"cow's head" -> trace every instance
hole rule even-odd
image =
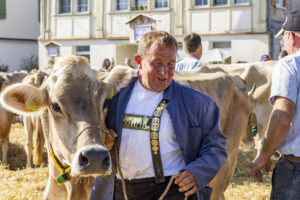
[[[24,78],[24,77],[28,75],[28,72],[23,70],[24,71],[17,72],[13,72],[9,73],[5,72],[0,72],[0,91],[6,87],[12,84],[21,82]]]
[[[112,91],[118,91],[121,87],[126,86],[136,72],[128,67],[117,67],[109,73],[96,72],[91,69],[87,61],[84,57],[74,56],[69,56],[60,59],[56,62],[50,75],[40,88],[24,83],[13,85],[5,89],[1,97],[1,102],[5,107],[14,112],[23,115],[35,115],[46,109],[48,113],[48,141],[50,150],[52,149],[55,156],[62,167],[71,167],[70,176],[91,176],[107,174],[111,173],[111,161],[109,152],[104,146],[106,128],[105,123],[106,112],[105,105],[105,101]]]

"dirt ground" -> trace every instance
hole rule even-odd
[[[38,200],[43,199],[43,192],[47,183],[48,174],[46,149],[44,149],[44,161],[42,165],[38,167],[34,167],[30,169],[25,169],[26,163],[26,155],[23,147],[26,141],[25,135],[22,124],[18,123],[14,123],[9,138],[10,141],[8,157],[9,166],[0,165],[0,200]],[[269,173],[264,173],[264,180],[261,184],[256,182],[250,177],[250,173],[252,162],[256,154],[256,150],[250,151],[240,151],[239,153],[237,167],[233,178],[225,193],[225,198],[228,200],[260,200],[269,199],[270,189],[271,172]]]

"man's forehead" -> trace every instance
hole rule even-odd
[[[150,55],[152,56],[153,54],[158,55],[159,55],[164,52],[173,53],[176,55],[177,54],[177,50],[174,46],[172,47],[167,46],[158,42],[154,42],[156,43],[152,43],[152,44],[149,48],[145,55],[147,56]]]

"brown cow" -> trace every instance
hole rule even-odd
[[[219,70],[214,71],[202,65],[202,72],[179,73],[175,74],[174,79],[183,84],[203,92],[214,98],[220,109],[221,116],[220,117],[220,122],[222,130],[228,141],[227,147],[228,159],[216,176],[211,182],[209,186],[213,188],[211,199],[216,200],[223,198],[223,193],[229,184],[234,172],[236,165],[239,146],[241,140],[246,133],[245,127],[247,126],[248,118],[251,112],[251,105],[244,82],[239,76],[231,76]]]
[[[59,59],[54,66],[53,70],[49,77],[40,88],[37,88],[25,83],[12,85],[4,91],[1,96],[1,100],[5,107],[17,113],[24,115],[37,115],[41,113],[46,142],[49,154],[49,177],[47,186],[44,195],[44,199],[66,199],[79,200],[88,199],[93,183],[94,176],[109,174],[111,171],[111,164],[109,152],[103,145],[105,136],[106,129],[104,120],[106,115],[104,103],[107,97],[113,90],[117,91],[122,87],[128,84],[135,72],[127,67],[116,67],[108,74],[100,72],[99,79],[96,74],[90,67],[85,57],[71,56],[68,57]],[[59,184],[55,181],[58,176],[58,182],[64,182],[63,184]]]
[[[259,134],[259,138],[257,155],[259,154],[262,146],[262,142],[264,138],[272,108],[272,106],[269,101],[270,89],[271,91],[272,72],[274,67],[277,63],[277,61],[267,61],[269,62],[246,63],[240,64],[218,65],[213,65],[207,66],[210,68],[219,67],[226,71],[227,73],[235,75],[239,75],[240,77],[246,81],[247,89],[251,88],[253,84],[256,84],[256,88],[254,93],[252,96],[251,101],[254,113],[256,114],[258,125],[257,129]]]
[[[33,161],[34,165],[40,165],[42,161],[42,149],[44,145],[44,139],[43,132],[41,124],[41,121],[39,116],[23,116],[24,129],[26,134],[26,140],[25,149],[27,158],[27,162],[26,166],[27,168],[31,167],[31,159],[33,146],[34,146]],[[47,76],[47,74],[41,71],[37,70],[33,71],[25,77],[22,81],[22,83],[26,83],[31,85],[35,87],[40,87],[42,83]],[[34,132],[36,133],[36,137],[33,137]],[[33,144],[33,138],[35,139]]]
[[[2,163],[7,164],[7,158],[8,148],[9,138],[8,136],[10,131],[12,119],[13,119],[13,114],[0,105],[0,142],[2,145]],[[0,92],[6,87],[14,83],[21,82],[22,80],[27,74],[26,72],[16,72],[12,73],[0,72]]]

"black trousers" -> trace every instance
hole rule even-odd
[[[163,183],[156,183],[155,178],[148,178],[129,180],[125,180],[126,189],[128,198],[130,200],[158,200],[166,188],[168,184],[171,177],[166,177],[166,181]],[[184,200],[185,196],[184,197],[184,193],[179,192],[179,187],[173,182],[169,190],[164,199],[165,200]],[[116,178],[114,192],[114,200],[124,200],[124,198],[121,180],[120,180]],[[197,198],[196,193],[188,198],[190,200],[197,200]]]

